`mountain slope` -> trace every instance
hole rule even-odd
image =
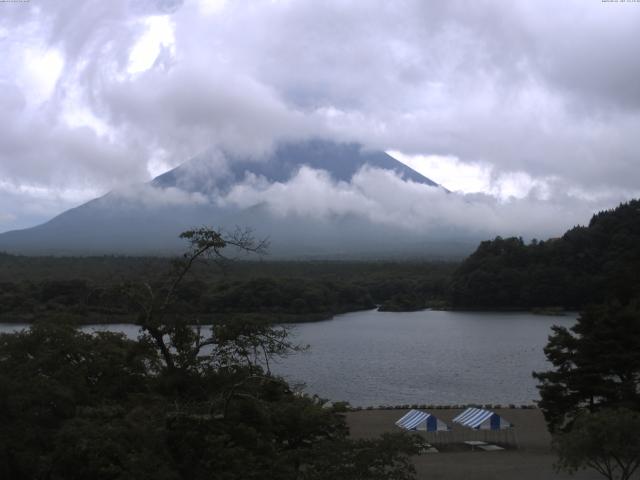
[[[441,187],[383,152],[367,152],[357,145],[314,140],[307,142],[281,145],[267,158],[225,158],[209,152],[157,177],[149,183],[124,191],[115,191],[65,212],[45,223],[32,228],[0,234],[0,251],[33,254],[93,254],[116,253],[155,254],[171,253],[182,249],[182,244],[177,237],[180,232],[197,225],[209,225],[231,229],[238,225],[252,227],[258,236],[271,238],[272,254],[279,256],[365,256],[382,254],[409,255],[428,250],[447,255],[467,252],[470,244],[452,245],[450,232],[434,232],[427,238],[411,231],[400,238],[396,229],[379,225],[355,215],[335,215],[324,218],[308,218],[303,215],[275,215],[264,205],[259,203],[244,209],[215,200],[251,175],[271,183],[288,181],[303,165],[327,171],[334,181],[349,182],[354,174],[365,165],[394,171],[403,178],[435,188]]]

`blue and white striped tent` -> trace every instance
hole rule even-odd
[[[509,428],[513,425],[494,412],[478,408],[469,408],[454,418],[452,422],[471,428],[481,430],[500,430]]]
[[[451,430],[448,426],[433,415],[423,411],[412,409],[395,423],[399,427],[408,430],[420,430],[429,432],[444,431]]]

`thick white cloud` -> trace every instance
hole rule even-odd
[[[583,209],[639,194],[640,176],[637,141],[640,127],[640,58],[633,49],[640,26],[640,4],[576,0],[440,2],[244,1],[110,0],[44,2],[0,4],[0,125],[0,197],[25,198],[0,205],[0,231],[37,220],[120,185],[144,181],[214,145],[233,152],[254,153],[270,148],[274,140],[322,136],[360,142],[370,147],[436,158],[454,159],[462,176],[476,170],[475,182],[485,193],[501,197],[486,215],[499,223],[518,220],[517,208],[541,197],[551,209],[545,215],[561,218],[565,210],[577,211],[581,202],[589,201]],[[334,185],[347,203],[361,186],[356,178],[345,191]],[[40,203],[43,214],[35,217],[22,206]],[[404,184],[401,194],[413,199],[413,188]],[[381,209],[390,216],[406,209]],[[275,184],[269,194],[279,194]]]
[[[325,171],[302,167],[289,181],[270,183],[263,178],[251,175],[224,196],[214,201],[223,206],[231,205],[245,209],[263,205],[273,214],[280,217],[293,216],[322,220],[351,215],[367,219],[373,223],[394,227],[429,237],[430,233],[458,231],[466,236],[478,237],[500,235],[506,236],[519,235],[541,238],[559,236],[570,226],[586,223],[592,214],[600,207],[602,203],[569,197],[559,198],[541,198],[534,189],[523,198],[507,197],[499,199],[491,195],[450,193],[443,189],[405,180],[390,171],[365,166],[354,175],[350,182],[336,181]],[[617,202],[620,197],[608,197],[604,201]]]

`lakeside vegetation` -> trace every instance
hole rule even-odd
[[[141,334],[135,341],[115,333],[86,334],[63,320],[35,322],[30,329],[0,337],[0,477],[18,480],[99,480],[160,479],[166,480],[247,479],[318,480],[322,478],[413,480],[415,469],[409,459],[425,446],[417,436],[391,434],[372,440],[350,440],[344,417],[338,407],[324,408],[324,400],[300,395],[281,378],[271,374],[269,362],[302,349],[287,339],[287,330],[264,322],[218,323],[206,333],[193,327],[194,315],[179,308],[181,288],[197,259],[207,257],[223,261],[222,250],[231,245],[249,252],[260,252],[262,245],[246,235],[226,237],[213,230],[203,228],[183,233],[190,246],[184,256],[172,262],[168,271],[153,283],[132,282],[122,287],[122,295],[136,311]]]
[[[195,265],[189,279],[176,292],[175,312],[197,316],[203,322],[250,316],[274,322],[300,322],[326,319],[336,314],[378,307],[387,311],[410,311],[424,309],[526,310],[556,314],[615,299],[625,304],[640,294],[640,202],[636,200],[594,215],[588,226],[572,228],[559,238],[525,243],[522,238],[498,238],[482,242],[474,253],[462,262],[416,261],[349,262],[345,261],[293,261],[243,260],[215,269],[206,259]],[[155,283],[171,264],[172,259],[148,257],[31,257],[0,254],[0,321],[32,321],[37,318],[54,318],[61,313],[83,323],[135,322],[136,309],[122,296],[128,285],[138,282]]]
[[[0,256],[0,305],[2,318],[35,320],[32,329],[0,337],[0,477],[19,479],[127,479],[272,478],[310,480],[325,478],[414,479],[415,470],[409,459],[424,447],[418,435],[388,435],[372,440],[350,439],[340,403],[325,409],[324,400],[302,396],[268,369],[271,360],[300,350],[274,322],[311,320],[362,308],[409,310],[428,306],[462,308],[532,308],[560,313],[562,308],[580,308],[582,312],[573,328],[554,327],[545,351],[552,369],[534,374],[540,383],[541,407],[560,456],[558,467],[571,472],[588,465],[610,478],[619,471],[628,479],[640,464],[636,443],[640,406],[640,202],[634,201],[595,216],[587,227],[575,227],[559,239],[526,244],[519,238],[487,240],[464,263],[239,262],[230,269],[220,251],[231,245],[250,252],[260,252],[261,245],[248,236],[226,238],[211,229],[199,229],[182,234],[190,249],[179,259],[106,257],[85,259]],[[141,336],[135,341],[114,333],[85,334],[76,329],[77,322],[130,320],[141,327]],[[215,327],[206,335],[191,326],[214,320]],[[617,428],[618,436],[593,435],[601,426]],[[610,460],[623,451],[625,457],[612,467]]]
[[[194,265],[193,272],[177,291],[173,312],[198,316],[203,322],[247,316],[282,323],[321,320],[340,313],[373,308],[379,305],[388,310],[421,309],[433,304],[445,304],[449,279],[457,264],[444,262],[336,262],[328,261],[304,262],[239,261],[219,269],[206,260]],[[115,323],[136,321],[137,309],[126,298],[127,285],[138,282],[157,283],[172,261],[166,258],[112,257],[25,257],[0,254],[0,321],[29,321],[39,318],[54,318],[59,315],[71,316],[80,323]]]

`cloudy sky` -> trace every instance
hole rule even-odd
[[[588,220],[589,213],[640,195],[640,60],[637,47],[640,29],[640,2],[588,0],[484,1],[373,1],[109,0],[32,0],[0,3],[0,231],[30,226],[113,189],[148,180],[211,147],[258,156],[278,141],[320,137],[360,142],[367,147],[385,150],[446,187],[467,195],[460,202],[422,196],[409,181],[396,186],[390,212],[398,218],[423,199],[434,203],[428,218],[437,210],[463,224],[469,201],[477,198],[497,224],[523,228],[533,220],[550,225],[548,235]],[[275,204],[306,180],[314,182],[316,197],[345,189],[366,197],[377,172],[362,171],[349,185],[337,185],[320,173],[303,171],[287,185],[269,186],[242,185],[225,199],[245,206],[273,195]],[[343,208],[348,212],[352,199],[345,195]],[[408,201],[398,203],[405,184]],[[379,204],[388,202],[377,193],[372,199]]]

